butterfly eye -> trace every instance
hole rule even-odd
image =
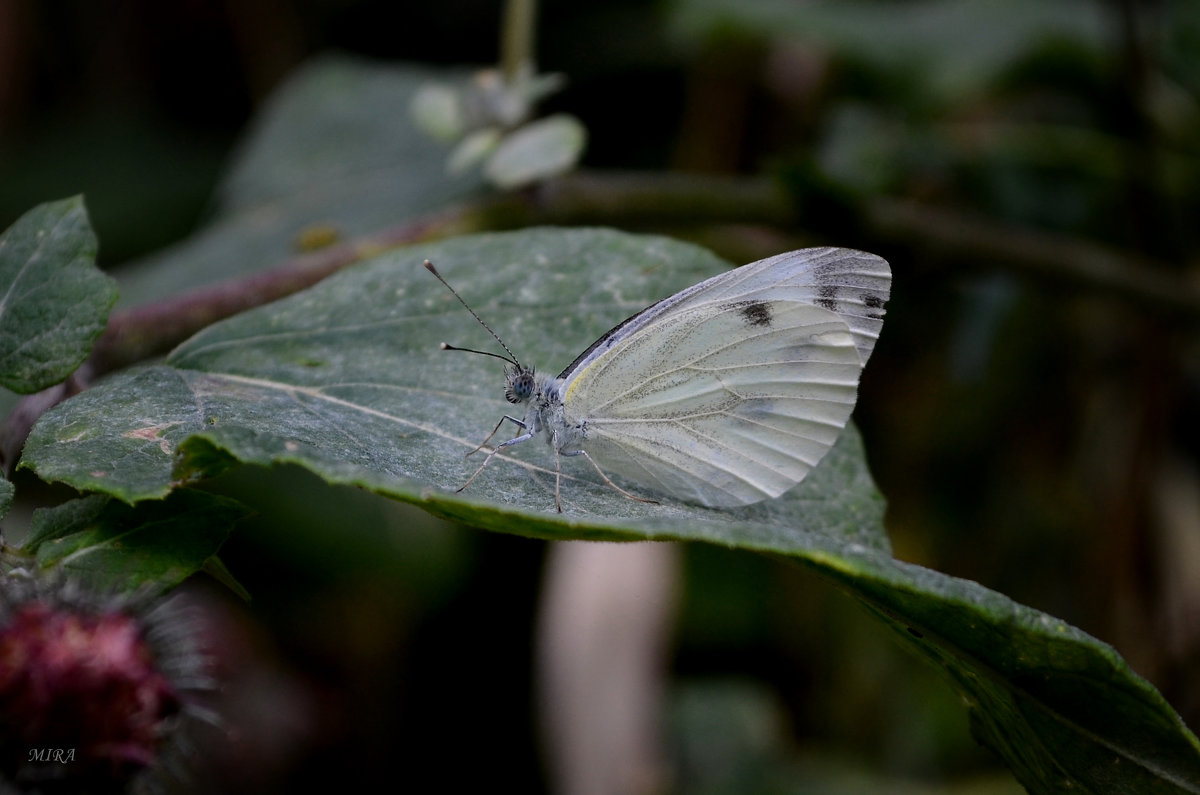
[[[511,403],[517,404],[528,400],[533,394],[535,385],[533,372],[522,369],[509,372],[505,390],[505,397]]]

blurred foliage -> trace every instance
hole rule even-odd
[[[801,202],[800,237],[875,250],[892,261],[897,276],[888,324],[864,381],[858,413],[875,477],[890,501],[888,525],[898,557],[972,579],[1068,621],[1114,644],[1193,727],[1200,726],[1200,561],[1197,555],[1200,369],[1194,319],[1131,301],[1068,277],[1032,279],[1015,268],[966,262],[873,237],[853,209],[880,195],[948,207],[1008,230],[1040,230],[1139,254],[1195,285],[1200,164],[1200,2],[1093,2],[678,0],[674,2],[544,3],[538,66],[570,78],[547,109],[574,112],[588,127],[587,166],[781,173],[818,200]],[[458,531],[397,506],[286,471],[265,474],[261,486],[218,483],[252,506],[254,495],[289,495],[232,536],[224,557],[255,598],[249,680],[297,683],[274,703],[312,717],[291,744],[309,752],[230,761],[231,772],[261,766],[285,782],[344,785],[397,777],[395,747],[425,768],[455,769],[467,748],[485,781],[502,777],[519,790],[542,786],[531,726],[504,721],[528,707],[530,625],[542,549],[536,541]],[[106,264],[114,266],[173,240],[205,213],[218,162],[269,89],[306,56],[335,47],[387,59],[471,65],[493,61],[498,4],[475,0],[431,4],[284,2],[235,12],[233,4],[133,2],[111,15],[79,1],[21,5],[0,71],[0,228],[45,199],[86,191]],[[927,668],[895,652],[858,610],[804,573],[767,560],[699,547],[688,551],[686,602],[677,642],[677,737],[685,763],[713,721],[745,727],[726,744],[767,779],[783,768],[803,774],[812,749],[852,748],[853,764],[936,785],[986,769],[993,759],[968,744],[961,708]],[[715,229],[707,242],[724,252],[780,244],[779,230]],[[725,791],[779,791],[773,778]],[[737,782],[736,758],[720,779]],[[252,791],[254,777],[227,791]]]

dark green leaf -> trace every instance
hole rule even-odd
[[[114,281],[94,267],[98,243],[88,220],[82,196],[40,205],[24,215],[0,236],[0,342],[0,384],[19,393],[32,393],[62,381],[84,361],[106,324],[108,313],[117,298]]]
[[[965,700],[975,738],[998,753],[1029,792],[1146,793],[1200,793],[1200,743],[1151,685],[1135,674],[1112,647],[1057,619],[1017,603],[976,583],[879,556],[837,560],[805,556],[808,564],[835,580],[868,605],[873,613],[897,631],[898,637],[936,665]]]
[[[34,513],[32,532],[22,551],[34,555],[42,568],[59,568],[78,578],[103,587],[127,590],[148,584],[166,591],[202,568],[215,555],[236,522],[247,514],[244,508],[232,500],[189,490],[178,490],[164,501],[152,501],[130,506],[100,495],[92,495]]]
[[[0,477],[0,520],[4,517],[11,507],[15,493],[15,489],[11,481],[7,480],[6,478]]]

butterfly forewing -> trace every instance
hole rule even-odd
[[[889,296],[891,273],[887,262],[876,255],[846,248],[809,248],[784,253],[748,264],[696,284],[656,303],[627,319],[600,338],[564,370],[559,377],[568,380],[592,361],[639,329],[670,313],[706,302],[722,303],[731,301],[786,300],[818,306],[838,314],[849,327],[862,363],[869,359],[883,322],[884,306]]]

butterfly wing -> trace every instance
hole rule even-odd
[[[876,255],[846,248],[818,247],[788,252],[747,264],[694,285],[656,303],[627,319],[597,340],[560,374],[559,378],[568,378],[588,365],[590,361],[606,352],[615,342],[651,323],[666,312],[700,303],[739,300],[783,299],[820,306],[840,315],[850,328],[863,364],[869,359],[883,322],[884,306],[890,293],[891,273],[887,262]]]
[[[588,452],[605,468],[682,499],[711,506],[742,505],[777,496],[798,483],[831,447],[853,411],[859,375],[877,337],[890,277],[885,261],[871,255],[839,249],[816,249],[784,254],[723,274],[657,303],[607,334],[564,373],[563,400],[568,420],[586,422]]]

